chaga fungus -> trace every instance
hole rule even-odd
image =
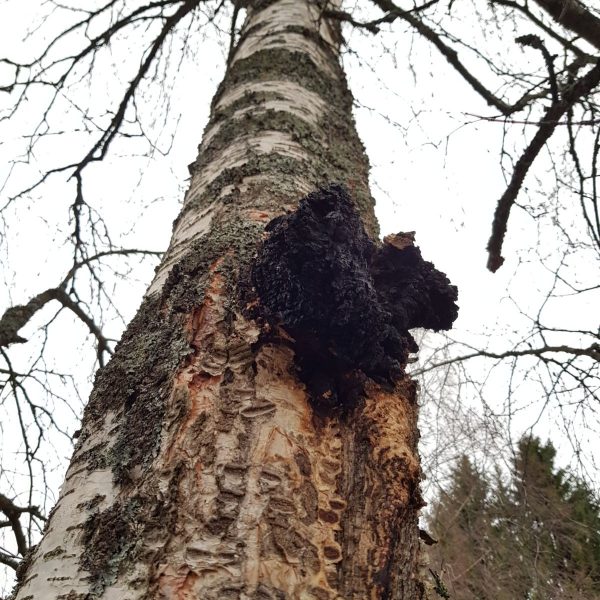
[[[280,327],[292,338],[298,367],[312,399],[320,406],[350,406],[361,393],[366,375],[380,383],[389,382],[402,375],[409,354],[419,349],[408,330],[421,327],[436,330],[449,329],[457,316],[457,288],[429,262],[424,261],[411,233],[402,233],[386,237],[383,244],[375,244],[368,235],[345,187],[333,184],[309,195],[300,202],[296,211],[272,220],[266,227],[266,237],[259,249],[251,270],[251,282],[258,297],[256,313],[276,331]]]

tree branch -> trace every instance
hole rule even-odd
[[[395,20],[395,16],[388,14],[381,18],[372,21],[364,22],[357,21],[351,14],[345,11],[332,9],[323,10],[323,16],[327,18],[336,19],[340,21],[346,22],[357,28],[366,30],[373,34],[377,34],[380,30],[379,25],[391,22]]]
[[[488,253],[488,259],[487,268],[492,272],[496,272],[504,262],[501,252],[503,243],[507,228],[507,224],[511,209],[515,202],[523,182],[533,162],[543,147],[555,130],[562,116],[580,99],[591,92],[600,82],[600,59],[594,67],[563,92],[562,97],[557,101],[553,102],[541,120],[537,132],[515,165],[512,177],[506,190],[498,202],[493,220],[492,231],[487,247]]]
[[[51,300],[57,300],[66,308],[72,311],[88,328],[97,341],[97,354],[100,365],[104,364],[104,352],[112,354],[108,341],[94,321],[81,307],[79,303],[72,299],[62,287],[48,289],[37,295],[26,304],[12,307],[6,310],[0,321],[0,347],[8,346],[14,343],[23,343],[27,340],[18,335],[18,331],[27,324],[30,319]]]
[[[551,27],[547,25],[533,13],[529,9],[527,5],[522,5],[513,0],[492,0],[494,4],[517,10],[522,13],[534,24],[548,35],[557,41],[567,49],[573,52],[580,60],[593,61],[594,57],[584,52],[571,41],[558,33]]]
[[[451,65],[463,78],[488,104],[507,116],[524,108],[528,100],[526,95],[514,104],[510,104],[499,98],[484,86],[464,65],[459,59],[457,51],[447,45],[436,32],[417,17],[399,7],[391,0],[372,0],[380,9],[392,15],[405,21],[435,46]]]
[[[541,38],[536,35],[530,34],[522,36],[516,38],[516,42],[524,46],[528,46],[538,50],[542,53],[544,60],[546,64],[549,76],[549,84],[553,102],[558,102],[558,85],[555,71],[553,63],[553,59]]]
[[[28,545],[20,521],[20,515],[24,512],[31,512],[31,509],[18,507],[7,497],[0,493],[0,509],[6,516],[9,522],[15,537],[18,551],[23,557],[28,550]]]
[[[81,267],[86,266],[102,258],[114,256],[126,256],[134,254],[159,256],[163,254],[156,251],[132,249],[115,249],[100,252],[75,263],[71,268],[59,286],[44,291],[30,299],[25,305],[19,305],[8,308],[0,319],[0,347],[7,347],[15,343],[23,343],[28,340],[18,335],[18,331],[24,327],[35,314],[45,306],[50,300],[57,300],[76,314],[88,327],[97,338],[100,330],[75,301],[71,299],[65,291],[67,284]]]
[[[134,78],[130,83],[122,98],[118,109],[100,138],[92,147],[75,170],[74,177],[78,180],[82,171],[89,162],[100,160],[104,157],[112,141],[119,130],[125,116],[126,110],[141,81],[145,76],[170,32],[180,21],[198,6],[201,0],[186,0],[177,11],[165,19],[162,29],[151,45],[150,49]],[[100,154],[96,155],[99,150]]]
[[[0,319],[0,347],[7,347],[12,344],[17,343],[23,343],[28,340],[18,335],[18,331],[26,325],[36,312],[40,310],[50,301],[55,298],[56,289],[49,289],[35,296],[24,305],[19,305],[8,308]]]
[[[573,356],[584,356],[589,357],[600,363],[600,344],[595,343],[587,348],[577,348],[565,345],[555,346],[546,346],[521,350],[514,350],[497,353],[485,351],[476,351],[472,353],[455,357],[438,362],[431,366],[413,371],[411,375],[419,375],[437,368],[469,360],[473,358],[489,358],[501,360],[508,358],[515,358],[529,356],[542,357],[547,354],[562,353],[570,354]]]
[[[0,564],[3,564],[7,566],[16,571],[21,563],[19,561],[11,557],[7,554],[3,552],[0,552]]]
[[[600,19],[587,9],[582,3],[577,0],[534,0],[536,4],[549,14],[555,21],[584,39],[595,48],[600,49]]]

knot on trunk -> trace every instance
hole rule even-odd
[[[266,226],[266,234],[252,267],[251,280],[258,298],[254,316],[259,316],[275,331],[282,329],[291,337],[301,375],[313,399],[328,406],[352,403],[361,393],[365,376],[380,382],[392,382],[403,375],[409,353],[418,351],[418,346],[408,330],[420,327],[437,330],[450,328],[458,313],[456,287],[429,262],[422,259],[420,251],[414,244],[414,233],[401,233],[386,237],[383,244],[373,242],[369,237],[347,191],[340,185],[333,184],[310,194],[300,202],[296,211],[274,219]]]

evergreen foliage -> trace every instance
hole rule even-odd
[[[584,481],[562,469],[557,469],[554,464],[556,452],[551,442],[543,443],[537,438],[523,438],[518,444],[509,481],[504,481],[498,468],[493,477],[478,470],[469,457],[463,456],[454,467],[448,489],[434,504],[429,523],[439,542],[430,551],[432,567],[440,572],[453,600],[567,600],[600,599],[600,506],[594,493]]]

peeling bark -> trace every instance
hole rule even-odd
[[[352,100],[337,56],[340,33],[336,24],[320,17],[318,3],[307,0],[256,0],[249,2],[248,17],[215,100],[197,161],[190,167],[192,179],[167,252],[139,310],[107,366],[100,370],[82,424],[82,431],[60,495],[43,538],[22,575],[15,597],[20,600],[193,598],[212,599],[420,599],[425,597],[417,518],[420,506],[416,386],[398,370],[377,381],[364,373],[360,398],[347,409],[316,410],[297,368],[293,345],[265,335],[264,324],[250,317],[247,304],[249,275],[268,221],[294,210],[302,197],[333,182],[345,185],[368,234],[375,239],[377,230],[368,183],[368,164],[352,119]],[[400,252],[401,237],[387,241]]]

